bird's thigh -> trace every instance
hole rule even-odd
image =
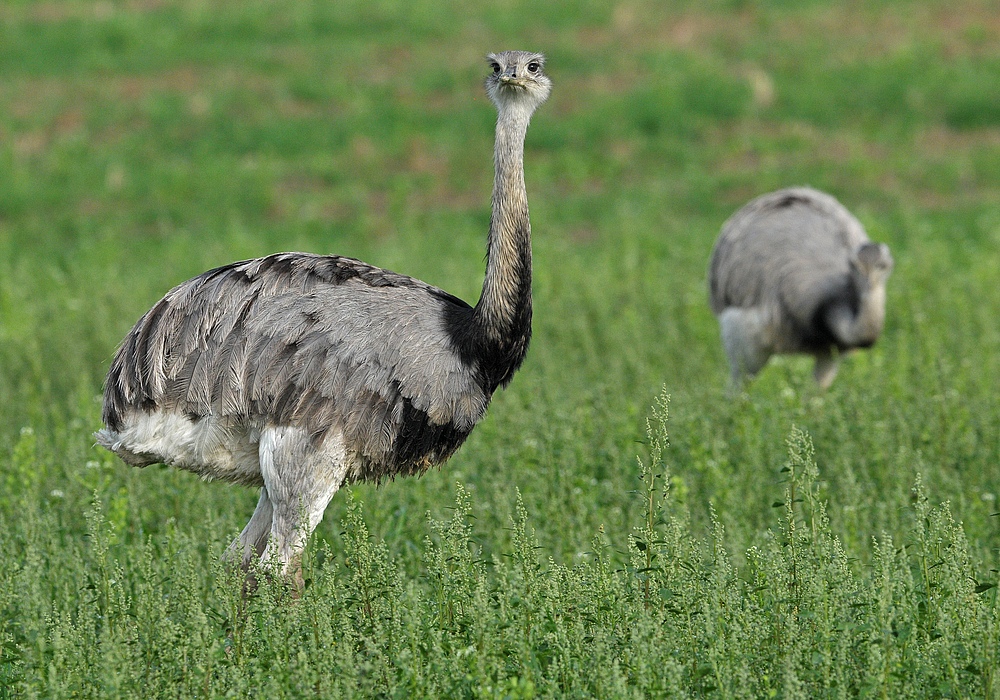
[[[262,478],[273,506],[275,526],[283,529],[292,519],[297,523],[306,521],[309,532],[319,523],[327,505],[343,482],[347,471],[347,453],[342,439],[335,435],[328,435],[320,448],[314,446],[307,433],[299,428],[280,426],[262,430],[259,449]]]
[[[744,371],[753,374],[760,370],[771,355],[768,334],[769,324],[766,314],[756,308],[728,308],[720,315],[719,319],[724,347],[731,361]]]

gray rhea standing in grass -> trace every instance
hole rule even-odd
[[[886,284],[894,264],[887,245],[870,242],[861,224],[834,197],[807,187],[784,189],[758,197],[737,211],[724,225],[713,250],[709,268],[710,304],[719,321],[724,347],[729,360],[733,385],[737,387],[756,374],[773,354],[803,353],[815,356],[814,378],[825,389],[832,383],[837,371],[839,354],[854,348],[871,346],[878,339],[884,325]]]
[[[494,390],[507,385],[525,357],[531,333],[531,240],[523,167],[524,140],[531,115],[552,89],[541,53],[510,51],[488,55],[487,93],[497,109],[494,180],[485,277],[480,300],[475,307],[431,285],[348,258],[297,253],[276,254],[211,270],[174,288],[136,323],[117,351],[105,383],[103,419],[107,427],[96,433],[97,442],[137,468],[160,462],[192,471],[205,477],[262,487],[256,511],[227,554],[248,566],[253,559],[278,560],[282,572],[301,581],[300,552],[333,496],[344,482],[369,481],[421,473],[451,456],[483,416]]]

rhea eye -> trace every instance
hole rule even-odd
[[[540,68],[540,64],[537,62],[532,62],[528,64],[527,68],[530,73],[536,73]]]
[[[499,64],[496,62],[492,62],[491,61],[490,66],[494,74],[495,74],[499,73],[501,69]]]

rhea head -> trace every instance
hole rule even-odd
[[[486,88],[489,98],[501,112],[506,108],[514,108],[526,110],[529,115],[548,97],[551,90],[551,82],[544,72],[545,57],[538,53],[523,51],[505,51],[500,53],[490,54],[486,57],[491,73],[486,79]]]
[[[883,243],[876,243],[868,242],[859,247],[849,261],[852,274],[856,283],[860,283],[859,288],[865,289],[884,286],[894,267],[894,261],[887,245]]]

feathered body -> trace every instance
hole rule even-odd
[[[110,431],[127,434],[130,417],[137,413],[176,414],[203,425],[201,439],[220,444],[209,456],[195,446],[175,445],[170,451],[143,449],[141,442],[125,441],[117,450],[129,464],[168,463],[219,478],[262,486],[262,475],[236,467],[239,456],[219,451],[253,437],[270,425],[301,428],[318,449],[330,433],[341,438],[356,454],[347,477],[353,480],[377,480],[386,476],[413,474],[450,456],[484,414],[490,396],[502,379],[479,367],[472,334],[462,334],[474,310],[457,298],[421,282],[346,258],[284,253],[211,270],[176,287],[142,317],[125,340],[111,366],[105,393],[104,420]],[[531,327],[521,327],[518,340],[525,346]],[[519,361],[524,353],[508,358],[508,365]],[[505,367],[507,378],[517,367]]]
[[[234,545],[247,564],[254,554],[279,557],[286,572],[338,488],[344,481],[372,480],[417,474],[453,455],[485,413],[494,390],[507,384],[525,357],[531,333],[531,260],[530,229],[523,173],[523,143],[531,113],[547,98],[550,88],[542,55],[513,51],[488,56],[493,71],[486,89],[499,110],[495,147],[495,177],[485,279],[481,298],[476,307],[423,282],[345,257],[284,253],[228,265],[202,274],[174,288],[136,323],[119,348],[106,379],[103,418],[107,427],[96,434],[97,441],[135,467],[164,462],[212,478],[263,487],[256,512]],[[298,527],[303,511],[308,519],[307,531]]]
[[[815,379],[824,387],[832,383],[837,367],[836,353],[874,344],[884,325],[886,281],[894,264],[887,245],[871,243],[861,224],[833,197],[808,187],[782,189],[751,200],[725,223],[712,253],[709,269],[710,304],[720,323],[723,341],[730,363],[734,384],[756,374],[774,353],[807,353],[816,357]]]

